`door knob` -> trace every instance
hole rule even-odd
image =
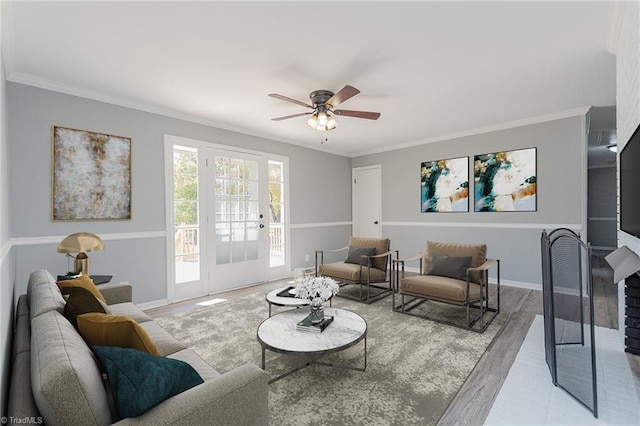
[[[264,224],[260,224],[259,227],[260,228],[262,228],[260,229],[264,228]]]
[[[374,224],[378,225],[376,224],[380,223],[376,220],[375,222],[374,220]]]

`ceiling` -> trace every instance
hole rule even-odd
[[[610,50],[615,7],[613,2],[363,2],[300,1],[296,2],[2,2],[2,41],[7,80],[92,98],[343,155],[354,156],[464,135],[512,122],[525,122],[533,117],[561,114],[592,105],[615,105],[615,57]],[[339,108],[382,112],[378,121],[337,116],[337,129],[323,133],[308,128],[305,116],[277,122],[270,118],[304,112],[306,108],[266,96],[273,92],[308,103],[310,92],[319,89],[337,91],[348,83],[362,91]]]

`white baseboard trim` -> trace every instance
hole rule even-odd
[[[154,301],[135,304],[143,311],[159,307],[165,306],[169,304],[168,299],[162,299]]]
[[[146,232],[116,233],[97,234],[101,239],[106,241],[113,240],[146,239],[151,238],[166,238],[166,231],[148,231]],[[30,237],[23,237],[11,238],[10,241],[13,246],[27,246],[34,245],[57,244],[67,236],[52,236]]]

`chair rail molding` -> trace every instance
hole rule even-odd
[[[546,224],[524,223],[495,223],[473,222],[425,222],[383,221],[382,226],[389,226],[412,227],[446,227],[469,228],[492,228],[515,229],[545,229],[566,228],[574,230],[580,230],[583,228],[581,224]]]
[[[116,233],[99,233],[100,238],[104,240],[120,240],[137,239],[160,238],[165,238],[167,234],[166,231],[146,231],[144,232]],[[28,237],[18,237],[10,239],[11,246],[25,246],[51,244],[57,244],[67,236],[65,235],[61,236],[50,236]]]

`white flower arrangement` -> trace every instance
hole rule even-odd
[[[314,303],[323,303],[339,292],[339,286],[336,280],[328,277],[320,276],[307,276],[298,283],[295,288],[295,296],[298,298],[307,299]]]

